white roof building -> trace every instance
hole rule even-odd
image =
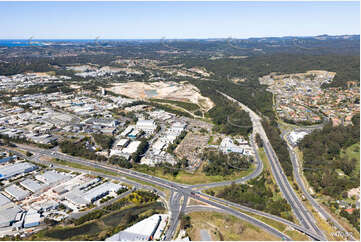
[[[30,209],[25,216],[24,223],[24,228],[28,228],[38,226],[40,223],[41,219],[40,214],[36,211],[32,209]]]
[[[186,123],[176,122],[172,124],[170,128],[169,128],[167,132],[171,134],[179,135],[185,128],[186,127]]]
[[[157,140],[152,146],[152,147],[154,154],[158,155],[166,145],[166,143],[160,140]]]
[[[119,147],[124,147],[128,144],[129,140],[127,139],[121,139],[117,141],[114,146],[118,148]]]
[[[52,185],[58,183],[58,182],[66,180],[70,178],[69,176],[58,173],[54,171],[46,171],[45,173],[38,175],[35,178],[40,181],[48,185]]]
[[[131,133],[134,128],[133,126],[128,126],[121,134],[121,136],[125,137],[130,133]]]
[[[141,141],[133,141],[125,148],[123,148],[122,153],[128,154],[132,154],[137,151],[138,146],[141,144]]]
[[[22,200],[27,197],[30,193],[27,191],[22,189],[18,186],[14,184],[5,188],[4,191],[12,197],[18,201]]]
[[[141,130],[137,129],[132,130],[128,135],[128,137],[132,138],[136,138],[141,134]]]
[[[38,167],[30,163],[24,162],[21,163],[17,163],[1,167],[0,170],[0,180],[5,179],[7,179],[13,176],[24,173],[30,172],[36,169]]]
[[[13,203],[8,203],[7,205],[0,207],[0,228],[2,227],[6,227],[10,226],[11,223],[16,221],[17,214],[22,211],[20,207],[19,207]]]
[[[121,185],[109,182],[106,182],[84,193],[83,198],[89,202],[92,202],[105,195],[109,193],[110,192],[115,192],[122,188],[123,186]]]
[[[241,153],[241,155],[244,151],[244,149],[234,144],[232,139],[228,137],[227,137],[223,139],[219,147],[220,150],[225,153],[232,152],[237,153]]]
[[[11,200],[5,196],[1,193],[0,194],[0,207],[1,207],[7,204],[11,203]]]
[[[106,241],[144,241],[153,240],[154,236],[154,235],[159,234],[158,230],[163,229],[161,225],[163,220],[166,220],[168,217],[168,215],[158,214],[156,214],[143,220],[124,230],[106,239]]]
[[[116,192],[124,186],[117,184],[109,182],[106,182],[87,191],[82,191],[77,188],[70,192],[65,195],[66,200],[67,199],[74,204],[81,207],[93,202],[105,196],[111,192]]]
[[[34,193],[36,193],[40,191],[46,187],[46,185],[42,184],[41,184],[38,182],[32,179],[25,179],[25,180],[20,182],[20,185]]]
[[[157,127],[157,126],[154,121],[155,120],[138,120],[136,125],[136,129],[137,128],[147,133],[153,133]]]

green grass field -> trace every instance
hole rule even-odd
[[[350,159],[356,159],[356,169],[353,171],[352,176],[359,176],[360,174],[360,143],[356,143],[348,147],[345,151],[341,152],[341,157],[347,156],[349,160]]]
[[[178,174],[174,176],[168,173],[164,174],[162,168],[157,168],[154,172],[149,170],[143,169],[138,169],[138,171],[162,178],[167,179],[171,181],[187,184],[193,185],[196,184],[204,184],[208,183],[224,181],[229,180],[234,180],[245,176],[249,174],[254,170],[254,166],[252,165],[253,166],[249,169],[245,171],[239,171],[234,173],[234,174],[227,176],[208,176],[202,171],[202,167],[201,167],[193,174],[183,170],[180,170]]]
[[[265,241],[280,240],[271,234],[266,232],[251,224],[243,221],[235,217],[230,215],[213,212],[193,212],[188,215],[191,217],[191,228],[187,229],[187,231],[192,241],[193,240],[201,241],[200,230],[204,229],[208,231],[214,241],[219,241]]]
[[[159,102],[172,104],[182,108],[191,112],[193,112],[200,109],[200,108],[197,104],[186,102],[170,100],[162,99],[151,99],[151,101],[154,101]]]

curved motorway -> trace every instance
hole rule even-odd
[[[252,173],[245,177],[232,181],[195,185],[191,186],[169,181],[164,179],[128,169],[117,167],[64,154],[60,152],[21,145],[18,146],[23,150],[32,152],[37,155],[42,155],[76,163],[117,173],[159,186],[168,189],[173,192],[169,202],[170,206],[169,209],[171,212],[170,226],[166,234],[166,240],[172,239],[179,220],[179,215],[186,210],[188,197],[207,204],[243,219],[277,236],[282,239],[290,239],[289,237],[257,219],[229,207],[235,205],[227,201],[217,201],[218,198],[213,197],[203,198],[204,195],[191,189],[200,190],[209,187],[223,186],[231,184],[233,182],[240,183],[256,177],[263,171],[263,164],[259,157],[258,153],[255,152],[256,156],[257,168]],[[255,134],[259,133],[263,141],[266,154],[271,166],[272,172],[284,196],[291,206],[296,216],[300,220],[302,227],[289,222],[290,226],[306,234],[316,240],[326,240],[324,235],[317,226],[312,216],[304,207],[292,188],[283,172],[277,157],[263,129],[260,117],[246,106],[234,99],[222,93],[229,99],[239,104],[250,115],[253,126],[253,133],[250,140],[253,147],[256,151],[254,141]],[[284,219],[243,206],[243,210],[263,216],[271,218],[282,223],[287,223]],[[179,202],[183,197],[183,203]]]
[[[282,240],[286,240],[291,241],[292,239],[286,235],[277,230],[261,221],[257,220],[252,217],[250,217],[245,214],[238,212],[234,212],[234,210],[230,209],[225,209],[214,207],[210,207],[204,206],[197,205],[193,206],[188,206],[185,210],[185,214],[193,212],[202,211],[212,211],[222,213],[226,213],[234,216],[259,227],[266,227],[268,232],[280,238],[282,238]]]
[[[42,155],[76,163],[83,165],[101,169],[112,172],[116,172],[125,176],[141,180],[170,190],[170,191],[177,192],[178,195],[170,201],[171,218],[171,222],[165,238],[170,241],[173,238],[175,230],[179,221],[179,215],[185,210],[188,197],[215,207],[232,213],[236,216],[238,216],[243,219],[250,222],[264,230],[274,234],[275,235],[284,240],[290,239],[284,234],[272,227],[253,217],[226,206],[217,202],[206,199],[199,196],[195,193],[186,185],[173,182],[157,177],[123,168],[116,168],[112,166],[99,163],[95,161],[84,160],[83,158],[75,157],[58,152],[49,150],[21,145],[18,146],[23,150],[31,152],[35,155]],[[183,195],[184,198],[180,209],[180,200]],[[37,163],[41,163],[43,162],[38,160]]]
[[[320,236],[323,240],[327,240],[324,234],[318,227],[314,219],[308,210],[303,205],[293,189],[290,184],[286,176],[283,171],[277,156],[270,143],[261,123],[261,118],[252,110],[243,104],[231,97],[221,92],[218,92],[223,95],[228,99],[236,103],[244,110],[249,113],[251,120],[253,124],[253,131],[258,133],[262,139],[265,152],[271,166],[272,173],[283,195],[290,205],[295,215],[300,222],[306,229],[310,229]]]
[[[290,143],[288,132],[284,132],[283,134],[282,132],[282,138],[286,141],[288,148],[293,167],[293,173],[295,177],[295,179],[298,185],[301,189],[304,195],[308,200],[311,204],[325,220],[327,220],[331,221],[334,226],[340,231],[342,231],[345,236],[349,235],[347,239],[354,240],[356,239],[343,227],[343,226],[339,224],[337,220],[323,209],[318,203],[309,193],[307,190],[305,185],[301,177],[300,170],[300,166],[298,161],[297,156],[293,148]]]

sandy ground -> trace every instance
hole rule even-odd
[[[115,83],[109,88],[107,90],[136,99],[147,99],[151,98],[156,99],[164,99],[194,103],[199,105],[203,110],[207,111],[213,107],[214,107],[214,103],[208,98],[201,95],[199,90],[193,85],[188,83],[164,82],[154,82],[150,83],[138,82],[129,82],[127,83]]]

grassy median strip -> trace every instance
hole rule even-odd
[[[215,212],[205,212],[194,212],[187,214],[190,218],[190,226],[187,230],[188,234],[192,240],[202,240],[201,233],[207,232],[213,240],[218,241],[228,241],[226,240],[239,241],[266,240],[268,241],[279,240],[279,238],[257,227],[250,223],[244,221],[234,216],[226,214]]]
[[[265,217],[260,215],[254,214],[250,212],[234,207],[232,207],[232,208],[250,216],[257,219],[274,228],[278,230],[279,231],[284,233],[294,240],[297,240],[306,241],[310,240],[306,235],[296,230],[290,230],[290,228],[286,225],[280,222]]]
[[[120,174],[116,172],[108,171],[104,169],[91,167],[92,166],[88,166],[72,162],[56,159],[52,159],[52,162],[57,164],[61,165],[78,169],[96,172],[112,176],[123,177],[124,177],[127,179],[132,180],[138,183],[145,185],[151,186],[163,191],[167,190],[165,189],[164,188],[145,181],[134,178],[126,175]]]
[[[216,182],[228,181],[238,179],[248,175],[254,171],[254,166],[253,166],[247,170],[235,172],[234,174],[226,176],[217,175],[213,176],[208,176],[203,172],[201,167],[194,173],[190,173],[181,169],[176,176],[164,172],[163,168],[160,167],[156,169],[151,170],[147,169],[137,169],[137,171],[148,174],[175,182],[192,185],[200,184],[204,184]]]

